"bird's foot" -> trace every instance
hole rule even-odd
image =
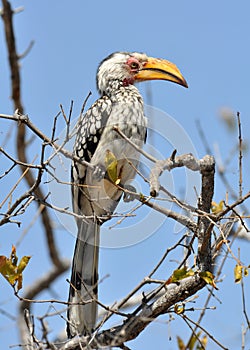
[[[100,164],[98,165],[96,165],[93,171],[93,179],[94,179],[98,181],[104,180],[102,179],[104,178],[106,173],[106,169],[104,165]]]
[[[135,187],[131,185],[125,185],[122,187],[126,190],[123,195],[123,201],[125,202],[129,202],[134,200],[135,199],[135,195],[137,192]]]

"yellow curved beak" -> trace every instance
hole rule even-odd
[[[189,86],[188,85],[185,79],[182,75],[177,66],[169,61],[161,59],[150,57],[149,56],[148,60],[140,70],[135,76],[135,81],[139,82],[149,80],[165,80],[173,82],[181,85],[187,88]]]

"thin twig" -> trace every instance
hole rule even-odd
[[[201,329],[204,333],[208,335],[208,337],[220,347],[224,350],[229,350],[229,349],[225,347],[217,340],[216,340],[214,336],[210,333],[203,327],[199,324],[190,319],[189,317],[185,315],[181,315],[182,317],[187,319],[188,321],[196,326]]]
[[[33,40],[31,40],[28,46],[25,51],[21,54],[18,55],[18,59],[20,60],[24,58],[24,57],[28,55],[35,43],[35,41]]]
[[[8,194],[7,195],[0,204],[0,209],[1,209],[8,199],[9,198],[10,198],[17,187],[25,176],[26,174],[29,170],[29,168],[26,168],[25,172],[22,173],[20,177],[17,181],[12,187]]]
[[[243,159],[242,151],[242,138],[241,125],[240,114],[241,113],[237,112],[238,129],[239,147],[239,197],[241,200],[242,196],[242,188],[243,184],[242,169],[242,157]]]
[[[10,160],[14,163],[12,167],[12,168],[16,165],[20,165],[27,168],[41,169],[42,167],[42,165],[40,164],[34,165],[36,164],[29,163],[25,163],[18,160],[14,158],[10,155],[1,147],[0,148],[0,152],[2,153]]]
[[[199,344],[199,349],[201,349],[205,350],[205,349],[201,341],[195,331],[191,325],[188,319],[189,318],[184,315],[184,314],[182,315],[182,314],[180,315],[184,321],[191,331],[192,333],[190,334],[192,334],[190,339],[188,343],[187,342],[187,346],[185,346],[185,350],[189,350],[190,348],[191,343],[193,339],[193,337],[195,337]]]
[[[28,309],[29,311],[29,307],[30,303],[46,303],[50,302],[53,303],[68,304],[65,302],[61,302],[57,300],[53,299],[49,300],[34,300],[35,296],[40,293],[44,290],[49,288],[50,286],[55,280],[58,277],[69,268],[70,264],[70,262],[66,260],[62,260],[62,266],[60,270],[56,267],[55,266],[43,276],[37,279],[25,292],[24,296],[20,297],[15,291],[15,294],[19,300],[23,301],[23,302],[20,306],[21,310]]]
[[[247,313],[246,304],[245,296],[244,281],[244,277],[242,277],[241,280],[241,286],[242,302],[243,314],[244,314],[249,330],[250,328],[250,321]]]
[[[143,149],[138,146],[132,141],[116,126],[114,126],[113,129],[115,131],[134,148],[141,154],[146,158],[150,160],[151,162],[156,163],[157,161],[157,159],[143,150]]]
[[[0,118],[4,119],[13,120],[17,122],[18,123],[23,123],[37,136],[42,140],[52,147],[59,153],[63,154],[66,158],[68,158],[88,167],[93,170],[94,170],[94,166],[88,162],[87,162],[80,158],[73,155],[71,154],[73,153],[65,149],[60,145],[56,144],[53,140],[48,137],[31,122],[27,115],[23,115],[16,112],[14,115],[12,115],[0,114]],[[53,157],[56,155],[54,153]]]

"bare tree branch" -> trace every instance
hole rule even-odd
[[[4,24],[6,42],[8,51],[9,62],[11,74],[12,98],[15,110],[19,110],[21,114],[23,114],[24,108],[21,99],[21,81],[19,69],[19,59],[21,58],[29,52],[33,44],[25,51],[24,55],[20,56],[17,54],[13,23],[13,11],[10,4],[7,0],[2,0],[3,7],[2,16]],[[1,222],[2,223],[9,221],[10,216],[18,205],[26,198],[30,197],[34,193],[36,197],[44,199],[44,195],[40,187],[41,177],[44,169],[39,169],[37,178],[35,180],[32,174],[27,167],[28,161],[26,153],[26,127],[24,123],[19,123],[16,141],[17,141],[16,145],[20,168],[21,169],[29,187],[28,191],[16,201],[15,205],[10,208]],[[47,244],[50,257],[55,267],[56,271],[53,277],[54,279],[68,268],[61,259],[56,244],[51,219],[47,207],[43,206],[41,211],[41,215],[46,238],[47,238]],[[27,330],[25,333],[24,328],[20,327],[21,332],[21,336],[24,342],[26,342],[28,335]],[[23,312],[26,307],[29,311],[30,305],[20,305],[20,317],[23,317]],[[41,292],[42,288],[40,284],[40,289],[36,287],[36,293]]]
[[[19,69],[19,57],[17,53],[15,39],[13,24],[13,11],[10,4],[7,0],[2,0],[3,6],[3,10],[2,17],[4,22],[5,34],[9,57],[9,63],[11,72],[12,94],[12,98],[15,110],[19,110],[21,114],[23,114],[24,108],[21,99],[21,81]],[[46,233],[48,248],[52,262],[60,268],[61,262],[58,253],[55,241],[54,240],[54,235],[51,220],[48,211],[45,206],[41,212],[43,224]],[[19,161],[23,163],[28,163],[26,152],[26,131],[25,124],[21,123],[18,125],[17,142],[17,150]],[[25,172],[25,178],[29,187],[33,187],[34,183],[36,182],[33,177],[31,172]],[[35,186],[34,190],[37,197],[44,198],[41,188],[39,186]],[[22,173],[27,169],[21,165],[21,166]]]
[[[214,192],[214,182],[215,164],[213,156],[205,156],[201,165],[202,182],[201,195],[198,202],[198,207],[201,211],[209,214],[212,204],[212,200]],[[204,215],[199,217],[198,222],[198,229],[197,233],[198,241],[198,262],[200,266],[201,271],[211,271],[211,232],[212,228],[210,225],[210,220]]]
[[[140,313],[136,316],[131,317],[123,322],[123,324],[106,331],[104,331],[94,337],[96,338],[86,337],[79,337],[71,339],[63,346],[58,349],[63,350],[75,349],[79,346],[95,349],[102,346],[120,346],[124,343],[135,338],[156,318],[161,314],[166,313],[171,306],[180,301],[194,294],[200,289],[204,287],[205,282],[197,275],[181,280],[179,284],[171,284],[165,287],[166,292],[162,296],[158,298],[151,304],[145,303]]]
[[[65,157],[73,160],[87,166],[91,169],[94,170],[94,166],[91,164],[73,155],[70,151],[66,150],[63,146],[66,142],[65,140],[62,145],[58,145],[54,140],[49,138],[32,123],[28,116],[29,115],[22,115],[17,111],[12,115],[0,114],[0,118],[10,120],[16,121],[19,125],[19,123],[23,123],[37,136],[47,144],[52,147],[55,151],[55,153],[51,156],[50,161],[56,154],[60,153],[64,155]],[[25,164],[27,163],[25,162],[21,162]]]

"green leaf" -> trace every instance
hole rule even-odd
[[[210,285],[217,290],[218,290],[218,289],[214,281],[214,275],[209,271],[203,271],[205,272],[200,272],[199,274],[202,279],[208,284]]]
[[[234,279],[235,283],[240,283],[242,279],[242,274],[243,266],[238,264],[237,264],[234,269]]]
[[[192,269],[188,270],[187,269],[185,266],[184,268],[178,269],[175,270],[172,275],[170,279],[170,281],[171,283],[179,281],[187,277],[192,276],[194,275],[194,271]]]
[[[0,256],[0,272],[7,281],[13,286],[17,284],[17,290],[20,290],[22,287],[22,280],[23,278],[22,273],[23,271],[26,267],[31,257],[29,256],[23,256],[18,266],[17,265],[18,258],[16,254],[16,250],[15,246],[12,246],[12,250],[9,259],[5,256]]]
[[[177,335],[177,339],[178,349],[181,350],[185,350],[186,348],[184,343],[182,339],[178,336]]]
[[[212,204],[212,208],[211,208],[213,213],[216,214],[217,214],[223,211],[224,207],[224,201],[222,200],[218,203],[217,203],[213,201]]]
[[[208,339],[207,335],[204,335],[202,339],[201,338],[201,342],[203,346],[203,348],[205,348],[206,349],[208,341]]]
[[[17,267],[17,273],[19,274],[23,272],[23,271],[26,267],[29,262],[29,261],[31,257],[32,256],[26,256],[22,257],[20,262],[18,266]]]
[[[193,350],[198,340],[196,339],[201,335],[201,331],[200,331],[197,333],[192,335],[192,336],[186,348],[186,349]]]
[[[105,163],[106,170],[109,178],[113,183],[119,184],[120,180],[119,178],[118,180],[117,167],[117,163],[118,165],[117,159],[113,153],[109,150],[106,150]]]

